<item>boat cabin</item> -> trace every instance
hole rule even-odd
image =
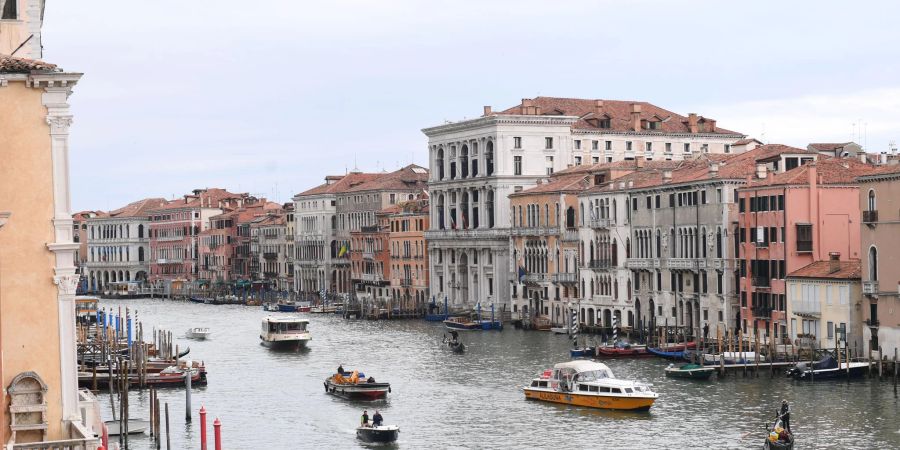
[[[262,332],[265,334],[285,334],[306,332],[309,321],[305,319],[277,318],[268,318],[262,322]]]

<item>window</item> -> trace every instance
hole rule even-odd
[[[545,149],[553,149],[553,138],[551,137],[545,137]]]
[[[575,165],[578,166],[582,165],[582,157],[580,156],[576,156],[575,159]]]
[[[2,11],[2,16],[0,16],[0,19],[7,20],[14,20],[18,19],[17,14],[17,0],[6,0],[5,4]]]
[[[652,147],[652,142],[646,142],[645,145],[645,151],[649,153],[653,152]]]
[[[612,141],[605,141],[605,150],[607,151],[611,151],[612,149]]]
[[[592,150],[599,150],[599,141],[597,140],[593,140],[592,143]]]
[[[701,197],[701,204],[707,204],[706,191],[704,190],[702,191],[700,191]]]
[[[599,162],[599,157],[595,156],[593,157],[592,158],[592,163],[594,164],[598,164]]]
[[[701,147],[701,153],[707,153],[709,152],[709,148],[708,144],[702,144]]]
[[[521,149],[522,147],[522,138],[520,137],[513,137],[513,141],[514,145],[513,144],[514,149]]]
[[[396,194],[392,193],[389,196],[390,205],[391,204],[395,204],[396,202]]]
[[[636,211],[638,208],[638,200],[637,198],[633,198],[632,201],[632,210]]]
[[[797,240],[796,239],[797,246],[797,252],[812,252],[812,245],[813,241],[812,236],[812,224],[796,224]]]
[[[548,175],[552,175],[554,170],[553,165],[553,160],[554,162],[553,156],[547,156],[546,159],[547,165],[546,170],[546,174]]]
[[[522,175],[522,156],[514,156],[514,175]],[[515,138],[518,139],[520,138]]]
[[[660,207],[660,195],[657,194],[655,197],[655,208],[659,209]]]
[[[684,153],[691,153],[690,143],[685,143],[683,149],[684,147]]]
[[[670,143],[665,143],[665,152],[667,153],[671,153],[672,151],[672,144]]]
[[[725,144],[724,149],[724,153],[731,153],[731,145],[729,144]]]
[[[574,140],[574,148],[577,149],[581,149],[581,140]]]
[[[834,338],[834,324],[832,321],[828,321],[827,324],[827,339],[831,340],[832,339]]]
[[[632,141],[626,141],[626,151],[632,151]]]

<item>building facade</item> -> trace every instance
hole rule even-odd
[[[97,293],[107,291],[109,283],[132,281],[146,282],[149,277],[150,248],[149,211],[160,207],[168,203],[163,198],[147,198],[132,203],[107,213],[102,213],[86,220],[87,250],[86,272],[88,291]]]
[[[799,346],[830,349],[847,347],[857,354],[863,350],[863,315],[860,279],[861,265],[860,260],[840,261],[835,253],[832,260],[815,262],[789,274],[785,280],[787,296],[786,314],[790,321],[789,326],[791,337]]]
[[[287,255],[294,243],[293,237],[289,235],[284,210],[255,219],[250,223],[251,253],[254,262],[251,266],[251,271],[254,283],[260,283],[270,290],[288,292],[293,290],[293,264],[287,260]]]
[[[422,314],[430,301],[428,287],[428,258],[425,232],[429,226],[428,200],[423,194],[416,200],[408,200],[386,210],[389,223],[389,239],[388,243],[391,299],[400,311]]]
[[[0,403],[0,441],[3,445],[64,440],[72,440],[71,445],[92,450],[98,448],[101,425],[97,401],[89,392],[79,391],[77,381],[75,313],[74,300],[79,279],[74,261],[81,244],[74,241],[69,184],[69,129],[73,119],[67,99],[82,75],[63,71],[52,64],[0,55],[0,135],[3,139],[0,169],[0,324],[0,382],[4,390]],[[39,34],[40,22],[35,7],[43,3],[19,1],[14,19],[0,22],[0,53],[11,53],[35,30]],[[30,44],[28,56],[39,56],[39,49]],[[3,7],[4,20],[9,11]]]
[[[881,349],[883,355],[891,357],[900,345],[900,253],[895,241],[900,231],[900,166],[894,165],[880,168],[871,175],[858,178],[859,186],[859,208],[862,212],[860,231],[863,301],[863,339],[866,353],[870,348],[874,351]]]
[[[698,153],[732,153],[731,145],[745,136],[717,127],[714,120],[693,115],[681,116],[648,103],[539,97],[535,99],[524,99],[520,105],[498,113],[486,106],[483,117],[423,129],[429,140],[431,174],[429,189],[432,200],[431,229],[427,235],[431,262],[431,291],[440,297],[446,296],[455,307],[472,307],[476,302],[500,304],[511,309],[511,288],[516,279],[517,269],[511,261],[509,241],[511,224],[509,195],[535,186],[538,179],[574,165],[636,159],[638,155],[651,160],[675,160]]]
[[[390,303],[392,290],[388,288],[391,278],[389,235],[390,222],[387,213],[381,211],[376,214],[376,225],[359,225],[359,229],[350,232],[349,255],[352,281],[357,299],[380,308],[391,309]]]

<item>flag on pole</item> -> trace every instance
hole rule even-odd
[[[343,257],[348,251],[348,244],[345,242],[341,247],[338,254],[338,257]]]
[[[524,267],[520,266],[519,265],[518,272],[518,280],[521,284],[522,283],[526,274],[526,271]]]

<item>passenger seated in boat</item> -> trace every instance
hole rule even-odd
[[[368,427],[369,425],[369,417],[366,409],[364,411],[361,417],[361,426],[364,427]]]
[[[373,416],[373,426],[376,427],[381,426],[383,423],[383,418],[379,411],[376,410],[374,415]]]
[[[374,377],[370,376],[369,378],[368,376],[367,383],[375,383],[375,381]]]
[[[338,367],[337,369],[337,373],[343,375],[344,371],[344,370],[341,363]]]

